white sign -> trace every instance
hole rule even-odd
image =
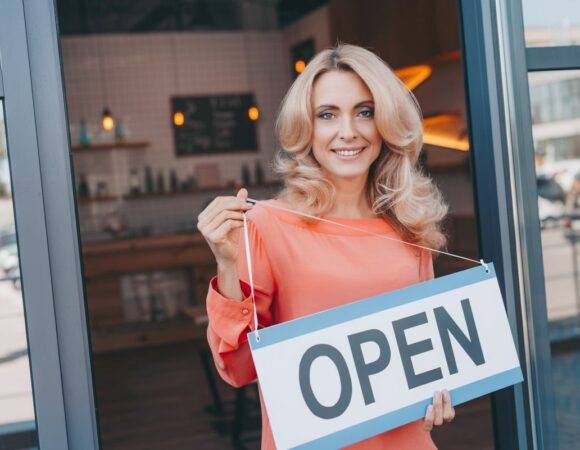
[[[477,267],[259,330],[259,341],[255,332],[247,334],[274,437],[278,449],[336,449],[373,436],[423,417],[435,390],[448,389],[455,405],[522,381],[522,375],[493,265],[488,264],[489,273],[482,267]]]

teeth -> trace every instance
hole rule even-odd
[[[336,153],[340,156],[354,156],[361,152],[362,150],[363,149],[359,149],[357,150],[335,150],[335,154]]]

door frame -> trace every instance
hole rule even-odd
[[[8,145],[13,154],[10,162],[21,259],[22,278],[37,424],[41,449],[100,449],[89,330],[85,297],[75,185],[73,176],[55,0],[1,0],[0,5],[0,76],[4,83]],[[550,448],[549,433],[542,432],[542,426],[551,429],[549,405],[545,401],[549,388],[541,382],[550,363],[545,358],[546,330],[534,320],[545,317],[545,305],[531,308],[530,299],[543,289],[543,279],[525,263],[523,256],[541,262],[541,250],[535,240],[539,235],[534,181],[532,189],[526,183],[531,180],[530,155],[523,151],[530,142],[531,126],[526,77],[523,84],[520,62],[526,58],[519,1],[499,0],[458,0],[470,137],[474,190],[477,212],[480,256],[495,264],[526,382],[497,392],[492,397],[496,449]]]
[[[35,410],[35,424],[39,445],[43,448],[57,448],[68,449],[65,405],[63,392],[60,350],[57,329],[51,260],[50,238],[47,233],[48,222],[43,195],[46,187],[42,183],[42,170],[39,152],[35,103],[33,92],[24,6],[22,0],[2,0],[0,4],[0,67],[2,86],[0,93],[3,98],[7,146],[20,266],[20,272],[28,346],[29,362]]]
[[[50,0],[1,0],[0,5],[0,64],[4,89],[6,130],[21,270],[21,277],[38,440],[41,449],[79,449],[94,450],[99,449],[89,334],[82,276],[82,260],[80,256],[78,220],[75,204],[75,187],[72,177],[72,158],[69,145],[68,127],[54,2]]]
[[[529,395],[531,399],[532,425],[537,448],[554,449],[559,448],[554,389],[551,365],[551,353],[548,322],[542,244],[538,210],[538,197],[536,180],[535,147],[532,132],[532,121],[529,84],[528,79],[529,72],[580,69],[580,45],[544,47],[527,47],[524,34],[524,23],[522,1],[512,2],[501,0],[506,19],[504,25],[506,38],[512,42],[506,46],[512,53],[507,56],[512,65],[507,73],[511,83],[509,100],[513,103],[511,118],[513,125],[513,139],[516,149],[514,156],[515,191],[518,199],[519,231],[522,243],[521,261],[533,261],[534,265],[520,262],[525,293],[521,307],[527,311],[527,329],[529,352],[528,364],[531,368],[531,382],[529,388]]]

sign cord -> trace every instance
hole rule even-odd
[[[483,259],[477,260],[451,253],[408,242],[403,240],[390,237],[376,233],[360,228],[312,215],[276,205],[273,205],[262,200],[257,200],[249,198],[245,201],[254,205],[258,203],[268,207],[281,210],[320,221],[333,224],[345,228],[369,234],[379,238],[398,242],[426,250],[468,261],[481,265],[489,274],[489,269],[487,264]],[[244,236],[246,255],[253,306],[254,316],[254,324],[256,339],[259,343],[258,321],[254,293],[252,266],[252,261],[251,257],[246,212],[243,213]]]

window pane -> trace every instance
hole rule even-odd
[[[5,136],[3,102],[0,98],[0,449],[28,449],[36,447],[37,441],[28,352],[23,303],[21,291],[18,249],[12,199],[8,155]]]
[[[555,46],[576,45],[580,44],[580,3],[576,0],[522,0],[524,19],[526,46]]]
[[[580,370],[580,201],[580,108],[578,90],[580,83],[580,71],[530,72],[529,80],[536,162],[539,213],[540,217],[550,341],[552,364],[552,372],[560,449],[574,449],[580,437],[580,386],[577,381]]]

